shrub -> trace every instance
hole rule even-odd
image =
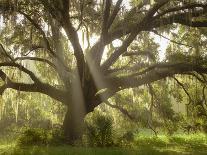
[[[116,146],[121,147],[125,147],[123,148],[129,147],[129,148],[134,146],[134,135],[135,131],[129,130],[130,131],[126,131],[120,135],[117,135],[116,140],[115,138],[115,142]]]
[[[60,128],[55,128],[51,130],[49,136],[50,134],[50,139],[49,143],[53,145],[55,144],[56,145],[63,144],[65,141],[64,133],[62,129]]]
[[[49,134],[45,129],[37,128],[28,128],[30,129],[26,129],[19,138],[18,140],[18,144],[21,145],[45,145],[49,143]]]
[[[126,141],[130,142],[134,141],[134,132],[132,131],[127,131],[127,132],[123,134],[122,139]]]
[[[98,114],[93,117],[92,118],[91,122],[86,122],[86,130],[87,144],[91,146],[100,146],[102,147],[109,146],[113,145],[113,139],[112,135],[113,129],[112,124],[113,122],[111,118],[103,115],[102,114]]]
[[[62,144],[65,142],[64,133],[63,135],[63,130],[60,128],[55,128],[51,130],[48,130],[40,128],[27,128],[21,135],[18,140],[18,144],[21,145],[55,145]]]

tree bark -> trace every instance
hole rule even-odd
[[[83,134],[84,128],[84,119],[86,115],[90,112],[92,112],[97,105],[101,102],[99,98],[95,95],[97,91],[93,80],[91,76],[90,76],[88,80],[84,80],[83,84],[80,83],[82,82],[79,77],[77,73],[76,72],[77,77],[73,79],[70,90],[72,95],[65,100],[67,107],[67,111],[64,119],[63,126],[66,142],[73,145],[77,141],[81,140]]]
[[[63,126],[64,134],[66,142],[67,143],[71,144],[72,145],[79,140],[81,140],[82,134],[83,134],[84,126],[84,119],[86,114],[77,115],[77,113],[75,114],[70,107],[67,107],[67,111],[64,119]]]
[[[101,103],[101,101],[100,97],[95,95],[95,87],[91,87],[89,84],[90,87],[85,88],[85,90],[81,90],[83,93],[83,95],[75,95],[75,93],[81,93],[74,91],[74,93],[72,98],[69,102],[65,116],[64,120],[63,125],[64,134],[66,142],[72,145],[77,142],[81,140],[85,127],[84,120],[85,116],[89,113],[93,111],[95,107]]]

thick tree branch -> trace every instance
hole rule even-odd
[[[186,44],[184,44],[180,42],[178,42],[174,40],[168,38],[163,35],[158,33],[157,31],[153,30],[152,31],[153,33],[161,37],[166,39],[167,40],[168,40],[173,43],[184,46],[192,48],[194,47]]]
[[[200,83],[206,84],[207,82],[206,80],[201,78],[202,77],[198,77],[200,76],[193,72],[188,72],[184,74],[191,75],[197,79]],[[201,72],[200,75],[202,74]]]
[[[58,57],[52,49],[50,45],[49,41],[46,36],[44,31],[42,29],[36,22],[36,21],[32,19],[29,15],[19,10],[17,11],[24,16],[35,28],[39,31],[43,38],[46,46],[46,49],[54,56],[58,58]]]
[[[159,3],[157,3],[152,7],[141,21],[136,23],[136,28],[131,30],[130,35],[124,41],[121,47],[120,47],[112,53],[110,57],[104,62],[102,66],[102,70],[105,71],[112,65],[116,62],[120,55],[127,51],[128,46],[132,43],[138,34],[138,33],[142,31],[147,24],[150,24],[150,21],[154,14],[163,6],[170,1],[168,0],[164,0]]]
[[[19,69],[21,71],[27,74],[27,76],[28,74],[30,78],[36,83],[40,83],[40,80],[36,77],[34,73],[23,66],[13,62],[2,62],[4,63],[0,63],[0,67],[15,67]]]
[[[22,60],[32,60],[46,63],[50,66],[56,70],[57,70],[57,67],[50,61],[46,59],[37,57],[17,57],[13,60],[15,61]]]
[[[62,6],[63,10],[62,8],[62,13],[68,15],[69,14],[70,4],[70,0],[62,0]]]
[[[83,51],[79,42],[79,40],[78,35],[69,18],[69,16],[65,16],[61,24],[63,28],[64,28],[69,39],[73,47],[75,57],[77,62],[78,71],[80,78],[82,84],[84,77],[84,75],[85,61]]]
[[[145,56],[149,58],[150,60],[155,61],[155,57],[153,53],[149,51],[130,51],[125,53],[121,56]]]
[[[105,0],[104,3],[105,4],[104,7],[105,5],[104,10],[103,17],[102,30],[102,34],[101,34],[103,37],[104,39],[106,35],[107,37],[108,30],[108,26],[107,28],[108,22],[108,21],[110,14],[111,5],[112,1],[110,0]]]
[[[118,68],[111,69],[107,70],[107,74],[111,74],[115,73],[118,74],[119,72],[122,73],[128,71],[128,72],[139,71],[139,70],[150,66],[150,64],[148,63],[143,63],[139,62],[141,63],[137,63],[132,66],[129,66],[129,63],[126,65],[122,67]]]
[[[155,16],[154,16],[151,24],[149,23],[144,26],[142,30],[143,31],[151,31],[152,29],[175,23],[181,24],[186,26],[195,27],[207,27],[207,22],[205,21],[199,21],[193,20],[189,17],[189,13],[190,14],[192,18],[199,17],[203,17],[201,16],[207,13],[207,11],[206,6],[204,9],[198,10],[187,11],[183,13],[176,13],[167,17],[158,18]],[[106,41],[105,44],[108,44],[114,40],[122,37],[130,33],[132,29],[137,29],[136,22],[134,22],[126,27],[122,27],[120,23],[120,28],[115,29],[114,31],[110,32]]]
[[[92,61],[93,59],[94,65],[99,66],[101,61],[102,56],[104,51],[105,43],[104,43],[107,38],[108,34],[108,22],[110,14],[110,13],[112,2],[111,0],[104,0],[103,3],[104,6],[103,19],[102,25],[101,32],[99,40],[92,48],[90,54],[87,55]],[[92,62],[89,63],[92,64]]]
[[[183,6],[170,8],[164,11],[163,11],[156,16],[156,18],[159,18],[169,13],[173,13],[172,12],[174,13],[179,11],[183,11],[187,9],[187,10],[192,9],[200,8],[204,8],[207,6],[204,4],[193,3],[191,4],[187,4]]]
[[[120,106],[112,104],[108,101],[104,101],[106,102],[104,103],[112,108],[119,110],[120,112],[126,116],[131,120],[135,121],[136,118],[130,114],[129,113],[127,110]]]
[[[67,35],[67,36],[71,43],[73,48],[75,57],[76,59],[79,76],[81,81],[81,85],[83,86],[84,72],[85,65],[85,61],[83,51],[79,42],[79,38],[75,28],[72,23],[71,21],[71,17],[69,13],[70,9],[70,1],[68,0],[62,0],[61,3],[62,6],[54,6],[48,1],[46,0],[42,1],[42,2],[47,11],[49,12],[56,21],[58,21],[65,31]],[[59,7],[58,9],[55,7]]]
[[[107,26],[106,28],[109,29],[116,17],[120,9],[121,4],[123,0],[117,0],[115,7],[108,21]]]
[[[105,71],[116,62],[120,55],[121,55],[126,51],[127,51],[128,46],[131,44],[137,35],[141,30],[144,25],[140,24],[138,28],[137,26],[136,32],[135,29],[133,33],[132,31],[131,33],[123,43],[121,47],[120,47],[112,53],[108,59],[102,64],[102,70]]]
[[[167,77],[171,77],[176,74],[183,74],[187,72],[192,72],[194,71],[198,73],[202,73],[206,74],[207,72],[207,68],[203,67],[199,65],[187,63],[174,63],[176,64],[162,63],[164,64],[160,64],[154,65],[150,67],[144,71],[133,75],[134,76],[113,77],[108,79],[113,87],[116,87],[124,89],[127,88],[131,88],[138,87],[142,85],[147,84],[163,79]]]
[[[84,6],[85,0],[80,0],[80,14],[79,21],[80,21],[78,26],[76,30],[77,31],[80,29],[83,24],[84,8]],[[71,18],[71,17],[70,16],[70,18]]]
[[[47,84],[45,84],[41,82],[36,82],[32,84],[19,83],[11,81],[7,75],[1,70],[0,71],[0,77],[4,82],[5,83],[4,85],[0,87],[0,94],[2,94],[7,88],[11,88],[15,90],[29,92],[37,92],[45,94],[63,103],[66,103],[65,100],[69,94],[67,94],[67,92],[60,90],[56,89],[56,88],[51,86]]]
[[[50,45],[50,43],[47,37],[46,36],[45,32],[43,31],[41,27],[37,24],[35,20],[34,20],[27,14],[22,11],[18,10],[17,12],[18,12],[24,16],[35,28],[39,31],[42,36],[44,40],[45,44],[46,47],[45,47],[50,53],[50,54],[56,58],[65,69],[66,67],[68,71],[68,69],[67,67],[62,60],[53,50]]]
[[[1,53],[11,61],[13,61],[13,59],[11,55],[9,54],[8,53],[1,43],[0,44],[0,53]]]
[[[194,10],[190,12],[190,11],[182,13],[178,13],[171,15],[170,16],[157,19],[156,15],[154,18],[155,19],[152,24],[151,27],[151,28],[155,28],[160,27],[165,25],[169,25],[173,23],[176,23],[192,27],[207,27],[207,22],[205,20],[203,21],[194,20],[193,18],[198,17],[203,17],[201,16],[207,13],[207,3],[204,8],[199,10]]]

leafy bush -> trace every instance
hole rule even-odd
[[[86,122],[86,130],[87,144],[91,146],[100,146],[102,147],[109,146],[113,145],[113,138],[112,134],[113,130],[112,124],[113,122],[111,118],[103,115],[102,114],[98,114],[93,116],[91,122]]]
[[[124,131],[126,132],[122,133],[115,138],[115,142],[116,146],[125,148],[129,148],[134,146],[134,136],[136,132],[137,131],[127,130],[129,131]]]
[[[39,128],[28,128],[30,129],[26,129],[20,137],[19,136],[18,143],[20,145],[44,145],[48,144],[49,140],[49,135],[47,131],[43,129]]]
[[[64,141],[64,137],[62,129],[44,130],[46,129],[38,128],[29,128],[25,130],[19,138],[18,140],[18,144],[21,145],[44,145],[53,144],[51,145],[62,144]]]
[[[134,141],[134,136],[133,131],[127,131],[127,132],[123,134],[122,139],[129,142],[132,141],[130,142]]]
[[[49,143],[53,145],[53,144],[57,145],[58,144],[63,144],[65,141],[64,133],[62,129],[60,128],[56,128],[50,131],[50,139]]]

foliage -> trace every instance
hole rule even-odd
[[[149,145],[150,146],[161,147],[166,146],[169,142],[168,138],[165,136],[156,136],[158,137],[154,136],[141,135],[137,135],[135,138],[135,145],[140,146],[145,146]]]
[[[49,131],[50,136],[49,140],[49,144],[52,145],[61,145],[65,143],[65,139],[63,129],[61,128],[53,128],[53,129]]]
[[[135,139],[135,145],[141,147],[147,147],[163,148],[167,148],[167,149],[180,147],[181,148],[185,148],[189,151],[195,150],[195,154],[199,154],[199,150],[205,152],[205,150],[207,147],[207,137],[206,135],[202,133],[197,133],[199,134],[189,134],[191,135],[185,134],[177,134],[170,136],[162,135],[156,136],[158,137],[143,135],[137,135],[137,137]],[[183,151],[185,151],[184,149]]]
[[[26,129],[21,136],[18,141],[19,145],[25,146],[26,145],[47,145],[49,142],[49,136],[47,131],[43,129],[39,128],[29,128],[31,129]]]
[[[133,131],[126,131],[128,132],[124,133],[122,138],[127,142],[133,142],[134,138],[134,134]]]
[[[188,135],[182,134],[174,135],[170,137],[169,136],[169,141],[170,139],[171,143],[175,143],[184,145],[194,147],[199,147],[204,146],[204,148],[207,143],[207,138],[206,134],[200,133],[196,133],[198,134],[192,134]]]
[[[187,135],[183,134],[170,136],[160,135],[157,137],[139,135],[135,137],[135,141],[133,147],[129,148],[91,148],[73,147],[65,145],[61,146],[33,146],[17,147],[14,145],[0,145],[0,154],[15,155],[21,155],[25,154],[30,155],[46,155],[44,154],[51,155],[66,155],[70,154],[83,155],[106,155],[104,154],[111,155],[164,155],[168,154],[179,155],[193,154],[200,155],[205,155],[207,150],[207,139],[206,135],[199,133],[201,134],[195,134]]]
[[[113,120],[108,116],[102,115],[104,114],[96,113],[98,114],[93,115],[90,121],[86,121],[86,131],[87,141],[88,145],[93,146],[97,146],[101,147],[112,146],[113,144]]]
[[[45,130],[47,129],[37,128],[28,128],[21,134],[18,140],[18,144],[21,146],[41,145],[52,145],[63,144],[64,140],[63,131],[61,129]]]
[[[65,111],[65,107],[56,102],[56,101],[52,100],[46,96],[41,96],[43,95],[32,93],[34,94],[19,93],[11,90],[6,92],[5,91],[5,95],[1,101],[3,102],[0,105],[0,124],[1,128],[0,131],[0,135],[9,135],[13,133],[17,133],[18,134],[22,129],[23,128],[41,128],[49,130],[53,128],[53,126],[56,126],[61,124],[62,123]]]

